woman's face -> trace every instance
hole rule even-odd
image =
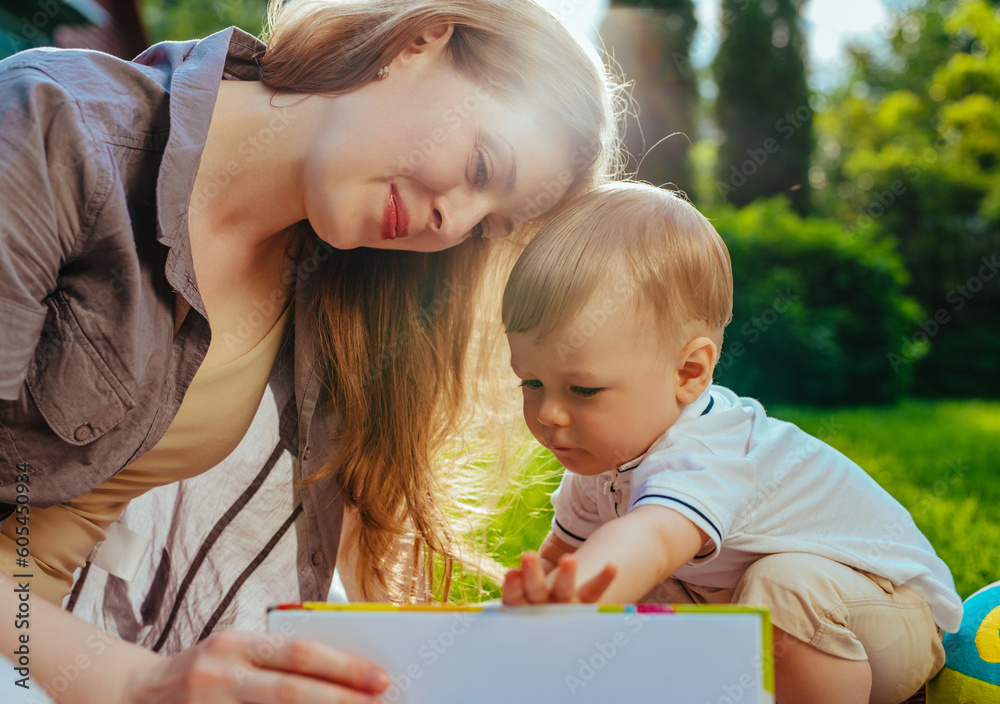
[[[328,99],[328,117],[307,160],[305,174],[305,210],[310,223],[321,238],[336,248],[367,247],[424,251],[447,249],[470,236],[502,237],[517,223],[543,213],[562,197],[575,176],[569,140],[541,118],[541,109],[514,109],[448,64],[443,52],[426,52],[392,62],[389,76],[345,95]]]

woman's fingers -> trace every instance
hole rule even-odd
[[[297,673],[325,680],[369,693],[383,692],[390,684],[389,677],[384,671],[368,661],[357,656],[318,642],[301,639],[290,639],[279,646],[258,654],[259,662],[254,664],[264,668]]]
[[[314,641],[271,635],[224,632],[210,637],[191,650],[159,661],[155,667],[145,669],[131,684],[130,701],[146,704],[191,704],[205,702],[216,704],[247,702],[258,704],[309,704],[316,701],[331,704],[364,704],[377,701],[377,694],[385,690],[389,683],[388,675],[367,660]]]
[[[379,701],[377,695],[335,685],[321,680],[277,670],[255,670],[245,677],[236,694],[239,701],[254,704],[374,704]]]
[[[579,587],[577,595],[578,600],[583,603],[592,603],[598,601],[610,585],[617,573],[617,567],[613,564],[608,563],[599,574]]]

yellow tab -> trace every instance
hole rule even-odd
[[[974,641],[980,656],[987,663],[1000,663],[1000,606],[996,606],[988,613],[978,627]]]

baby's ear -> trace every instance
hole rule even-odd
[[[701,395],[711,382],[715,364],[718,358],[718,348],[715,342],[706,337],[698,337],[693,340],[683,347],[678,356],[677,377],[677,399],[680,403],[689,404],[693,402]]]

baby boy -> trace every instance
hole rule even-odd
[[[711,382],[725,328],[731,318],[733,289],[729,251],[710,223],[687,202],[671,192],[640,184],[617,182],[583,196],[544,228],[519,257],[504,292],[503,311],[513,370],[522,381],[524,419],[533,435],[567,470],[552,500],[556,517],[538,552],[524,554],[520,569],[510,570],[503,589],[506,604],[586,601],[764,605],[770,608],[775,638],[777,702],[900,702],[942,667],[941,632],[958,630],[962,611],[951,575],[905,509],[850,459],[791,424],[768,417],[759,403]]]

